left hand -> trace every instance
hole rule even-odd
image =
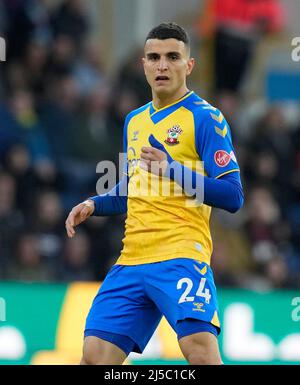
[[[149,140],[151,147],[142,147],[140,159],[141,157],[140,167],[145,170],[159,176],[163,176],[166,172],[169,162],[170,164],[171,157],[165,149],[163,145],[155,139],[153,135],[150,135]]]

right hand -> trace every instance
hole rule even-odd
[[[74,207],[73,208],[69,214],[66,220],[65,225],[68,237],[72,239],[75,234],[75,230],[73,229],[78,225],[83,222],[92,215],[95,209],[95,205],[93,200],[87,200],[83,202]]]

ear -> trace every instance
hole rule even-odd
[[[190,75],[193,69],[195,64],[195,60],[194,58],[190,58],[187,63],[187,76]]]
[[[145,64],[146,60],[145,57],[142,57],[141,60],[142,66],[143,64],[144,71],[145,73]]]

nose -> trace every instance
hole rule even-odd
[[[159,61],[158,66],[159,71],[163,72],[163,71],[167,70],[168,67],[166,58],[162,56],[161,57]]]

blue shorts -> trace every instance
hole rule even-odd
[[[94,300],[86,321],[85,336],[94,335],[109,340],[105,335],[114,335],[113,343],[117,345],[115,336],[127,337],[133,344],[131,351],[139,353],[143,351],[157,327],[163,314],[177,334],[178,338],[201,331],[209,331],[216,335],[220,333],[218,318],[217,294],[211,269],[207,264],[186,258],[179,258],[161,262],[129,266],[125,265],[114,265],[107,275]],[[189,323],[190,333],[186,331],[186,326],[182,320],[200,320],[202,323]]]

